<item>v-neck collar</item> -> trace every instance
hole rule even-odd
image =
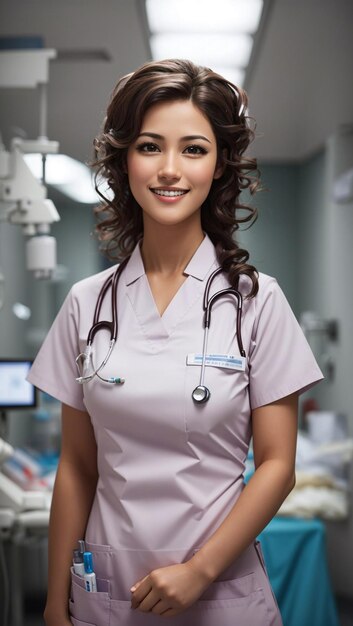
[[[203,280],[207,274],[211,266],[217,259],[215,248],[211,240],[207,234],[206,235],[190,260],[184,271],[184,274],[190,275],[199,280]],[[141,254],[140,243],[142,242],[138,242],[134,249],[123,273],[126,287],[146,274]]]
[[[218,262],[214,245],[206,233],[204,238],[192,257],[184,271],[187,277],[174,296],[162,316],[160,316],[149,285],[141,255],[140,242],[136,245],[121,278],[125,282],[127,295],[145,336],[153,343],[154,351],[161,349],[172,333],[175,327],[180,323],[196,300],[203,294],[204,286],[204,281],[212,268],[217,266]],[[202,308],[199,313],[202,315]]]

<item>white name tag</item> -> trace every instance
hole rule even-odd
[[[224,368],[241,371],[245,371],[245,365],[246,361],[245,357],[231,355],[217,354],[207,354],[205,358],[205,365],[208,366],[215,367]],[[195,365],[202,366],[202,354],[187,354],[187,365]]]

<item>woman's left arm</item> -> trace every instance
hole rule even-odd
[[[188,562],[155,570],[132,588],[132,606],[142,611],[151,611],[167,617],[178,614],[197,600],[210,583],[232,564],[253,541],[274,516],[287,496],[295,485],[295,465],[298,407],[298,394],[294,393],[271,404],[254,409],[252,413],[253,441],[255,471],[230,512],[215,532],[197,553]]]
[[[211,582],[243,552],[264,528],[274,516],[287,496],[295,485],[295,464],[297,431],[298,397],[296,393],[270,404],[254,409],[252,413],[255,472],[247,484],[231,511],[217,530],[193,558],[195,566],[207,574]]]

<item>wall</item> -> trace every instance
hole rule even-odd
[[[14,303],[19,301],[25,304],[25,290],[26,276],[23,270],[25,263],[24,247],[22,234],[19,228],[8,224],[0,222],[0,272],[4,278],[3,286],[0,285],[1,292],[3,300],[3,306],[0,311],[0,357],[21,357],[25,356],[25,339],[26,323],[15,318],[12,311],[12,307]]]
[[[251,204],[258,208],[258,219],[250,229],[239,232],[237,239],[250,253],[250,262],[254,264],[259,271],[276,277],[294,310],[298,315],[298,286],[299,282],[297,264],[298,222],[298,168],[294,165],[273,165],[260,163],[261,181],[266,190],[259,192],[249,200],[248,194],[244,194],[243,202]]]
[[[341,129],[327,140],[325,151],[299,168],[300,240],[301,253],[298,258],[299,263],[300,283],[299,300],[301,309],[319,312],[322,317],[328,319],[337,319],[339,323],[339,341],[328,345],[328,354],[335,364],[334,380],[327,381],[318,388],[318,396],[321,408],[341,412],[348,417],[350,436],[353,436],[352,368],[353,340],[353,283],[352,279],[353,257],[353,201],[343,204],[336,204],[333,199],[333,184],[337,176],[353,166],[353,128],[346,127]],[[353,596],[352,580],[351,576],[353,557],[353,519],[351,514],[350,520],[342,522],[331,522],[327,524],[329,560],[335,590],[342,595]],[[353,490],[351,490],[351,510],[353,510]]]

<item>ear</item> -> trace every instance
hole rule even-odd
[[[227,155],[227,151],[225,147],[224,149],[222,149],[221,155],[218,156],[216,168],[214,174],[214,179],[220,179],[223,174],[226,167],[226,163],[224,161]]]

